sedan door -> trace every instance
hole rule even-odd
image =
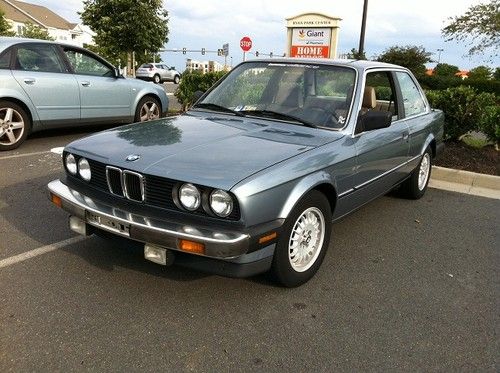
[[[35,107],[39,118],[45,127],[54,126],[73,122],[77,123],[80,119],[80,97],[77,80],[70,72],[58,52],[58,46],[54,44],[42,43],[23,43],[15,47],[15,56],[12,68],[12,73],[17,82],[26,93]]]
[[[129,122],[133,118],[134,114],[131,105],[131,89],[127,80],[120,77],[115,77],[114,68],[102,60],[92,54],[80,49],[65,46],[63,50],[73,69],[79,88],[81,100],[81,123]]]

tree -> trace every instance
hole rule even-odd
[[[490,80],[493,74],[493,70],[490,67],[482,65],[474,68],[469,71],[469,77],[470,79],[481,80]]]
[[[493,79],[498,80],[500,81],[500,67],[497,67],[494,72],[493,75]]]
[[[9,22],[5,19],[5,14],[0,8],[0,36],[15,36],[15,32],[11,31],[11,26]]]
[[[456,72],[459,72],[459,68],[457,66],[448,64],[446,63],[438,63],[434,69],[433,71],[434,75],[438,76],[449,77],[455,77]]]
[[[127,52],[117,52],[108,48],[103,47],[96,45],[84,45],[84,48],[88,49],[102,57],[117,67],[119,66],[122,67],[127,64]],[[142,65],[141,64],[155,61],[156,62],[161,62],[162,60],[160,54],[154,54],[149,52],[145,54],[143,53],[136,53],[135,60],[138,66]]]
[[[135,57],[149,53],[158,53],[168,40],[168,13],[163,7],[162,0],[148,0],[144,1],[128,0],[83,0],[84,10],[80,13],[82,21],[96,33],[94,40],[98,47],[104,51],[106,56],[112,55],[117,56],[127,54],[127,66],[130,72],[132,65],[131,60],[132,52],[137,52]]]
[[[362,60],[367,60],[366,55],[364,51],[360,54],[357,49],[353,48],[352,48],[350,52],[347,54],[347,58],[349,59]]]
[[[499,10],[500,0],[491,0],[487,3],[484,3],[469,7],[464,15],[448,18],[451,22],[442,29],[442,34],[449,41],[453,40],[465,42],[471,46],[467,55],[485,54],[489,53],[490,57],[497,56],[500,48],[500,14]]]
[[[52,37],[51,37],[46,29],[44,29],[30,22],[26,22],[23,29],[22,34],[23,37],[28,38],[46,40],[50,40],[52,41],[56,39]]]
[[[398,46],[392,46],[384,51],[382,54],[377,57],[377,61],[390,63],[400,65],[408,68],[416,75],[420,75],[424,74],[426,69],[425,64],[431,61],[431,53],[426,51],[423,46],[406,46],[402,47]]]

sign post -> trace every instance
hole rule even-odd
[[[229,54],[229,45],[230,44],[226,43],[222,46],[224,58],[224,68],[227,69],[227,58]]]
[[[245,36],[240,41],[240,46],[243,51],[243,61],[247,60],[246,59],[246,52],[248,52],[252,47],[252,41],[249,37]]]

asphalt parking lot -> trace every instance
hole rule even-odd
[[[60,156],[49,151],[87,134],[87,130],[61,130],[35,134],[19,150],[0,153],[0,276],[0,371],[225,371],[499,371],[499,319],[500,201],[432,189],[420,201],[409,201],[390,195],[377,200],[333,226],[332,242],[320,272],[310,282],[297,289],[284,289],[276,286],[265,276],[248,279],[230,279],[173,267],[167,268],[145,261],[141,252],[113,245],[96,237],[78,238],[67,227],[67,215],[48,202],[46,184],[62,174]],[[30,253],[41,254],[30,258]]]

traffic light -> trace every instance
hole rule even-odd
[[[222,49],[218,49],[217,52],[218,57],[219,56],[223,56],[224,54],[224,50]]]
[[[271,51],[269,55],[271,59],[273,56],[273,52],[272,53]]]
[[[202,48],[201,50],[201,54],[204,55],[205,55],[206,50],[204,49],[206,48]]]
[[[183,48],[182,49],[182,53],[185,54],[186,54],[187,50],[185,47]]]
[[[255,53],[256,58],[257,57],[259,57],[259,53],[257,50]]]

